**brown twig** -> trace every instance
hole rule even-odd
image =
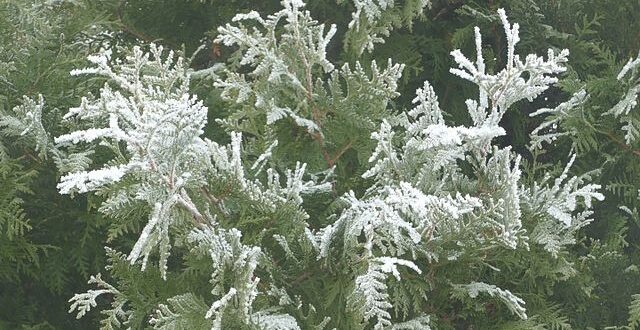
[[[332,167],[339,158],[349,149],[350,149],[353,143],[353,141],[350,141],[345,145],[332,157],[328,163],[329,167]]]
[[[313,274],[311,273],[313,272],[304,272],[296,278],[291,282],[291,286],[294,286],[298,284],[306,279]]]
[[[222,197],[219,198],[210,193],[211,192],[207,189],[208,188],[204,186],[199,189],[210,204],[215,205],[215,206],[223,217],[225,217],[228,215],[223,208],[222,199]]]
[[[342,154],[350,147],[350,143],[340,151],[336,155],[332,157],[325,147],[325,143],[323,134],[320,131],[325,114],[320,111],[315,105],[313,99],[313,81],[311,65],[303,52],[301,47],[298,41],[298,53],[304,66],[305,71],[306,93],[307,104],[311,107],[311,114],[313,122],[318,128],[319,132],[310,132],[311,137],[315,140],[319,147],[323,158],[327,164],[327,168],[331,168]]]
[[[612,132],[608,131],[607,132],[603,132],[609,139],[611,141],[615,143],[624,149],[631,152],[633,154],[640,157],[640,150],[632,148],[632,147],[628,145],[623,141],[616,137]]]
[[[178,199],[178,203],[184,208],[191,213],[197,225],[201,225],[205,223],[205,217],[200,212],[189,196],[184,189],[181,189]]]

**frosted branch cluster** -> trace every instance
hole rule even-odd
[[[479,102],[471,101],[467,103],[470,114],[475,124],[497,125],[507,109],[516,102],[523,99],[531,101],[549,88],[549,86],[558,81],[553,75],[563,72],[567,69],[563,65],[568,59],[569,52],[565,49],[557,54],[549,48],[546,60],[534,54],[528,54],[523,62],[515,52],[515,48],[519,40],[519,26],[516,22],[512,25],[507,21],[506,12],[499,8],[498,12],[505,31],[507,43],[507,52],[506,67],[494,74],[487,73],[482,51],[482,42],[479,28],[475,27],[475,41],[477,50],[475,63],[463,55],[460,50],[453,50],[451,54],[459,68],[452,68],[450,72],[479,86]]]
[[[207,208],[216,206],[226,214],[225,200],[210,200],[216,204],[205,207],[194,201],[193,192],[207,187],[207,178],[211,177],[236,183],[234,189],[249,199],[275,211],[284,205],[301,205],[302,195],[331,190],[330,184],[304,180],[306,164],[298,163],[294,170],[286,170],[283,182],[278,172],[271,168],[266,168],[267,178],[265,182],[249,176],[242,160],[242,133],[232,133],[230,145],[221,145],[200,137],[206,122],[207,109],[195,97],[188,95],[189,75],[183,60],[172,53],[164,54],[162,48],[151,44],[150,53],[145,53],[138,47],[122,62],[113,63],[108,52],[89,57],[94,67],[73,71],[73,74],[97,74],[107,76],[109,80],[96,99],[84,98],[80,107],[70,109],[65,119],[91,122],[91,127],[70,132],[54,139],[59,148],[85,144],[90,151],[97,142],[113,151],[116,157],[102,168],[70,172],[62,177],[58,186],[61,193],[83,193],[93,191],[109,196],[100,209],[108,214],[136,201],[144,201],[150,208],[149,218],[127,258],[131,265],[141,260],[143,271],[153,251],[158,250],[160,273],[166,277],[172,227],[191,220],[205,229],[195,229],[189,238],[205,254],[210,254],[214,265],[212,276],[213,293],[218,297],[205,316],[211,320],[214,328],[220,328],[223,314],[230,301],[243,301],[242,317],[247,324],[254,322],[269,324],[279,320],[290,323],[292,319],[263,312],[253,318],[250,305],[258,293],[256,286],[259,280],[252,275],[262,255],[258,247],[248,248],[240,243],[241,233],[235,229],[228,231],[211,229],[207,226],[218,224]],[[95,296],[108,292],[94,290],[73,299],[88,302],[78,305],[82,314],[94,304]],[[245,277],[237,277],[237,285],[223,290],[221,275],[227,265],[234,276],[243,273]],[[256,175],[263,169],[278,141],[274,141],[252,168]],[[164,324],[172,313],[170,307],[166,306],[157,315],[156,324]],[[111,190],[118,184],[120,189]]]
[[[44,99],[24,99],[24,105],[13,110],[17,117],[1,117],[0,125],[16,133],[36,138],[38,150],[50,150],[60,168],[66,170],[57,186],[60,194],[93,193],[104,199],[99,210],[119,221],[142,220],[139,228],[132,224],[140,233],[127,256],[108,249],[113,261],[147,276],[149,262],[157,263],[158,281],[173,281],[169,250],[179,248],[196,277],[203,268],[211,288],[165,296],[143,320],[157,329],[205,328],[222,329],[231,324],[260,329],[302,329],[310,323],[316,307],[288,290],[308,279],[324,289],[328,278],[339,278],[349,291],[333,293],[345,306],[347,317],[356,325],[378,329],[430,329],[430,316],[398,307],[406,281],[421,283],[413,294],[427,300],[431,291],[445,286],[457,300],[495,298],[521,319],[528,318],[524,300],[507,289],[472,279],[459,282],[434,280],[433,273],[439,266],[472,260],[483,269],[499,270],[488,256],[495,251],[527,251],[536,243],[553,258],[575,241],[575,232],[591,221],[593,202],[605,198],[588,175],[570,176],[574,155],[558,177],[548,174],[541,181],[525,180],[525,160],[510,147],[499,147],[493,140],[507,133],[499,123],[510,106],[524,99],[531,101],[557,82],[556,75],[564,71],[569,51],[548,51],[546,59],[530,53],[522,60],[515,50],[519,40],[519,24],[510,24],[503,9],[497,11],[507,39],[506,66],[496,73],[487,72],[479,27],[475,27],[476,59],[472,61],[456,49],[451,54],[458,67],[450,72],[479,86],[479,98],[466,100],[471,125],[452,125],[446,121],[433,87],[427,81],[416,91],[412,109],[392,115],[387,104],[395,97],[404,66],[388,61],[384,69],[374,62],[367,69],[357,62],[336,68],[325,52],[337,29],[314,21],[301,0],[282,0],[283,10],[265,17],[254,11],[236,15],[231,23],[219,28],[216,41],[237,50],[214,84],[232,108],[228,117],[218,120],[230,133],[230,143],[221,144],[203,136],[209,110],[190,90],[191,78],[208,76],[212,71],[191,72],[182,56],[151,43],[148,51],[136,46],[125,58],[114,59],[108,50],[89,57],[92,67],[72,71],[73,75],[96,75],[108,79],[96,97],[88,95],[63,117],[73,129],[51,141],[41,122]],[[98,274],[89,281],[99,287],[73,297],[70,311],[81,317],[97,305],[96,298],[107,293],[115,298],[104,327],[128,325],[130,313],[124,311],[130,289],[109,285]],[[553,109],[541,109],[531,115],[548,115],[532,133],[532,151],[566,133],[555,133],[555,125],[589,98],[583,90]],[[363,153],[370,164],[353,191],[338,192],[328,179],[341,155],[350,150]],[[307,173],[317,169],[294,158],[289,169],[277,157],[284,134],[310,139],[326,163],[319,175]],[[608,113],[626,120],[627,142],[634,142],[638,132],[631,112],[637,102],[640,59],[631,59],[617,78],[631,77],[625,98]],[[350,28],[356,31],[380,20],[398,4],[387,0],[356,0]],[[330,134],[339,135],[354,127],[370,127],[370,149],[353,147],[358,141],[332,140]],[[412,13],[423,11],[430,1],[406,1]],[[317,315],[316,328],[321,329],[330,322],[330,315]],[[320,193],[333,193],[331,203],[308,197]],[[99,150],[112,156],[99,162],[89,158]],[[284,268],[300,271],[296,278],[277,273]],[[323,212],[307,212],[306,206],[317,202]],[[381,40],[373,33],[365,47]],[[381,34],[388,34],[391,25],[382,25]],[[333,277],[312,278],[325,271]],[[351,118],[355,126],[339,126]]]
[[[382,122],[379,131],[371,135],[378,143],[369,161],[373,165],[363,176],[377,181],[361,199],[350,193],[344,197],[348,205],[334,223],[319,231],[316,236],[321,258],[329,257],[333,249],[352,252],[354,261],[367,261],[368,271],[357,275],[355,289],[351,296],[364,320],[375,319],[376,327],[382,328],[391,324],[389,310],[393,306],[387,293],[387,275],[392,273],[397,280],[403,275],[395,265],[403,265],[416,272],[427,271],[430,265],[418,267],[416,263],[421,257],[436,263],[440,259],[454,260],[477,249],[504,247],[510,249],[527,249],[530,235],[554,255],[562,245],[573,243],[565,239],[574,235],[576,229],[588,223],[592,199],[600,200],[604,197],[598,192],[599,186],[585,183],[585,177],[568,178],[568,168],[549,186],[534,185],[530,188],[522,182],[520,157],[509,148],[491,147],[493,138],[506,134],[498,124],[508,107],[521,99],[532,100],[558,80],[551,75],[563,72],[568,51],[557,54],[550,50],[547,60],[529,54],[523,63],[514,50],[519,39],[518,25],[509,23],[503,10],[499,11],[508,41],[507,66],[495,75],[486,73],[479,31],[476,27],[477,58],[474,64],[457,50],[451,53],[460,67],[450,72],[479,85],[479,99],[466,101],[473,126],[448,126],[432,87],[426,81],[413,101],[416,106],[405,114]],[[465,285],[473,299],[481,292],[486,292],[501,299],[516,315],[526,319],[524,301],[506,290],[485,283]],[[533,205],[547,211],[548,220],[528,234],[522,223],[523,206],[529,211]],[[578,197],[584,202],[585,211],[576,214]],[[404,131],[402,140],[398,143],[394,126]],[[460,164],[469,164],[471,173]]]
[[[284,9],[263,19],[257,12],[236,15],[233,20],[237,25],[228,24],[218,29],[220,34],[216,41],[229,46],[239,46],[243,51],[239,64],[254,68],[249,75],[253,81],[246,79],[245,75],[228,71],[226,79],[217,81],[215,85],[223,90],[222,96],[240,103],[251,99],[255,108],[265,111],[267,124],[271,124],[286,117],[292,118],[296,123],[311,132],[317,132],[321,130],[315,122],[301,113],[301,108],[309,105],[309,98],[313,93],[313,71],[318,69],[325,73],[333,72],[334,66],[326,57],[326,47],[337,30],[333,24],[325,34],[325,26],[312,19],[308,11],[303,10],[304,3],[300,1],[286,0],[282,2]],[[279,103],[273,94],[264,92],[265,83],[270,84],[291,86],[300,95],[300,104],[294,107]],[[283,23],[284,34],[278,38],[276,30]],[[257,25],[257,28],[248,28],[245,24]],[[261,76],[267,79],[261,81]]]
[[[284,9],[265,18],[254,12],[236,15],[234,22],[218,29],[219,35],[216,41],[228,46],[237,46],[239,61],[233,65],[249,68],[249,74],[240,73],[234,68],[228,68],[223,77],[215,82],[215,86],[221,89],[223,98],[239,105],[243,108],[227,118],[218,120],[228,128],[260,133],[262,128],[249,123],[249,118],[264,118],[264,125],[271,126],[287,118],[316,137],[323,135],[322,123],[328,109],[321,109],[318,104],[334,104],[334,111],[339,111],[342,107],[350,109],[350,99],[364,96],[380,98],[381,108],[385,108],[389,98],[397,96],[397,82],[405,66],[392,63],[390,59],[386,68],[382,69],[373,61],[369,74],[357,61],[353,70],[348,63],[337,69],[326,57],[326,50],[337,29],[333,24],[328,28],[312,19],[303,2],[286,0],[282,2]],[[361,86],[368,90],[342,91],[343,80],[349,81],[346,87]],[[328,82],[324,82],[326,75],[330,75]],[[372,103],[378,100],[368,99]]]

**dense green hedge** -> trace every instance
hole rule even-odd
[[[511,146],[523,158],[525,182],[533,183],[547,173],[559,174],[573,153],[577,154],[571,175],[589,175],[592,183],[600,184],[606,200],[593,203],[593,222],[576,233],[576,242],[554,259],[534,243],[527,252],[502,250],[472,263],[475,270],[445,263],[429,273],[434,287],[474,278],[508,288],[525,300],[529,318],[521,321],[497,300],[474,302],[454,290],[433,290],[409,274],[407,287],[398,286],[394,294],[415,298],[426,291],[428,303],[418,303],[431,318],[432,329],[568,329],[635,328],[640,322],[640,294],[639,246],[640,240],[640,141],[626,138],[623,126],[640,122],[637,107],[622,116],[606,115],[638,80],[616,78],[621,69],[640,49],[640,1],[585,0],[503,0],[487,1],[435,0],[419,15],[411,10],[419,1],[396,1],[396,7],[384,12],[378,23],[394,28],[371,52],[357,48],[365,33],[381,28],[367,21],[358,33],[347,28],[356,7],[353,1],[313,0],[305,7],[318,22],[337,25],[337,33],[327,47],[327,58],[338,67],[360,61],[364,73],[335,84],[351,92],[344,103],[322,105],[358,108],[353,115],[326,120],[326,151],[314,135],[288,121],[256,129],[212,120],[242,113],[253,121],[253,111],[224,98],[209,78],[192,79],[190,89],[210,110],[203,136],[225,145],[232,129],[256,138],[243,146],[249,164],[266,149],[271,138],[280,140],[271,163],[276,169],[295,168],[297,160],[308,164],[308,172],[318,172],[336,164],[333,191],[304,201],[300,208],[309,214],[314,231],[330,224],[345,206],[336,198],[352,190],[360,198],[375,179],[362,177],[377,142],[369,138],[384,119],[411,108],[415,93],[428,80],[438,96],[447,124],[471,125],[465,101],[477,97],[477,87],[451,74],[448,68],[457,66],[449,52],[457,48],[469,56],[475,54],[474,25],[481,29],[488,73],[505,67],[507,41],[496,10],[504,7],[511,21],[520,23],[519,54],[546,54],[547,49],[569,49],[568,70],[559,76],[559,81],[534,102],[520,101],[511,106],[500,123],[507,133],[496,140],[499,147]],[[223,62],[242,74],[250,69],[236,64],[242,50],[213,41],[219,36],[218,27],[230,22],[234,15],[254,10],[265,16],[281,9],[279,1],[98,0],[50,1],[8,0],[0,3],[0,108],[2,112],[0,150],[0,329],[95,329],[104,316],[94,310],[78,321],[68,311],[72,295],[87,290],[89,276],[100,273],[139,295],[130,304],[148,318],[159,305],[178,292],[201,292],[195,301],[208,309],[212,299],[207,286],[210,276],[203,261],[189,255],[186,240],[172,250],[169,279],[164,283],[155,260],[145,272],[122,261],[116,252],[105,253],[105,245],[127,254],[136,242],[150,210],[143,207],[115,221],[98,212],[107,195],[59,195],[56,185],[66,165],[50,151],[53,137],[69,132],[78,123],[61,120],[68,109],[79,105],[84,95],[98,95],[107,78],[70,76],[70,70],[87,67],[86,57],[108,47],[113,51],[112,58],[124,58],[135,45],[161,44],[187,57],[191,70],[204,70]],[[331,316],[329,327],[348,328],[359,322],[341,318],[351,274],[332,277],[333,283],[296,278],[277,278],[283,273],[341,273],[310,256],[298,256],[307,269],[294,265],[283,266],[281,272],[263,268],[261,277],[272,276],[273,283],[292,281],[302,289],[292,289],[298,296],[313,296],[315,291],[330,292],[331,301],[318,297],[312,309],[306,302],[296,319],[307,317],[304,329]],[[352,95],[371,71],[374,60],[384,69],[388,58],[405,65],[395,96],[388,104]],[[545,146],[546,152],[532,151],[530,133],[545,120],[530,114],[543,107],[553,108],[583,88],[591,97],[568,113],[558,115],[557,131],[567,133]],[[242,220],[233,226],[242,229],[244,243],[266,243],[265,211],[254,205],[235,205]],[[11,116],[41,95],[44,100],[41,116],[46,135],[12,131]],[[108,148],[97,148],[91,157],[94,164],[107,164],[111,158]],[[282,209],[283,214],[297,216],[298,209]],[[273,232],[301,229],[274,226]],[[99,305],[108,305],[112,298],[99,298]],[[106,265],[113,267],[110,277],[104,274]],[[298,95],[281,93],[283,101]],[[71,148],[66,156],[82,151]],[[227,187],[212,185],[222,193]]]

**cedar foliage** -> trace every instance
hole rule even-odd
[[[300,1],[201,1],[173,0],[5,2],[0,5],[1,162],[0,237],[0,328],[123,328],[194,329],[222,328],[303,329],[397,328],[406,329],[532,329],[635,328],[639,325],[638,218],[639,181],[636,97],[639,85],[638,3],[587,0],[545,1],[313,1],[302,7]],[[517,54],[569,51],[568,61],[560,60],[542,74],[561,73],[536,84],[531,73],[524,74],[524,89],[489,78],[504,68],[518,68],[507,54],[514,43],[496,11],[504,7],[511,23],[520,23]],[[478,95],[478,87],[449,73],[450,66],[466,70],[453,72],[489,91],[502,90],[497,98]],[[474,25],[481,31],[482,66],[475,60]],[[140,123],[124,110],[143,109]],[[465,63],[462,53],[477,63]]]

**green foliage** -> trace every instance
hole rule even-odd
[[[0,3],[0,315],[0,328],[51,329],[121,328],[194,329],[358,329],[379,327],[403,329],[634,329],[640,326],[639,246],[640,238],[640,119],[636,99],[640,89],[639,4],[633,1],[594,0],[398,1],[370,0],[318,0],[300,8],[299,1],[275,1],[219,0],[7,1]],[[520,23],[519,53],[541,53],[568,48],[567,71],[534,102],[518,101],[532,91],[518,90],[514,99],[490,99],[500,110],[474,108],[468,98],[482,104],[482,90],[448,73],[462,54],[474,54],[474,26],[481,28],[485,76],[475,82],[491,92],[490,78],[512,63],[497,8],[505,8],[511,22]],[[185,94],[190,96],[188,119],[176,124],[166,120],[148,141],[157,148],[140,147],[110,131],[96,144],[90,128],[122,128],[128,137],[151,126],[131,124],[121,115],[113,126],[110,109],[154,109],[144,123],[164,122]],[[96,65],[100,75],[70,76],[69,71],[87,67],[86,57],[107,51],[112,55]],[[482,121],[493,125],[494,146],[489,148],[482,131],[471,129]],[[94,180],[101,169],[121,169],[128,166],[125,175]],[[463,136],[458,144],[437,143],[446,133]],[[599,184],[606,201],[590,203]],[[57,192],[59,183],[75,193],[72,199]],[[157,89],[129,88],[124,81]],[[148,61],[129,61],[151,52]],[[62,120],[72,107],[78,116]],[[434,204],[420,204],[426,195]]]
[[[1,328],[31,327],[44,329],[88,326],[92,321],[74,322],[63,314],[68,296],[77,290],[78,281],[103,268],[104,260],[101,246],[103,222],[90,209],[85,200],[71,201],[60,197],[54,188],[57,175],[52,157],[47,152],[50,146],[49,136],[65,128],[58,124],[61,109],[68,107],[77,99],[79,94],[91,89],[91,83],[79,83],[69,78],[69,71],[84,61],[86,56],[100,47],[107,36],[108,20],[101,2],[73,2],[5,1],[0,4],[0,122],[3,132],[0,142],[2,153],[1,167],[2,183],[2,232],[0,240],[0,270]],[[33,115],[26,121],[17,121],[16,117],[22,117],[27,113]]]
[[[0,183],[4,188],[0,197],[0,238],[0,247],[2,252],[0,256],[0,279],[4,282],[16,282],[22,276],[29,272],[29,265],[39,263],[40,255],[44,247],[32,243],[25,236],[32,228],[23,209],[24,202],[21,197],[30,195],[29,184],[35,174],[33,171],[24,171],[18,162],[5,158],[0,163]]]
[[[636,294],[635,294],[633,295],[632,296],[632,301],[630,306],[629,307],[629,327],[632,329],[636,329],[640,324],[640,295]]]

